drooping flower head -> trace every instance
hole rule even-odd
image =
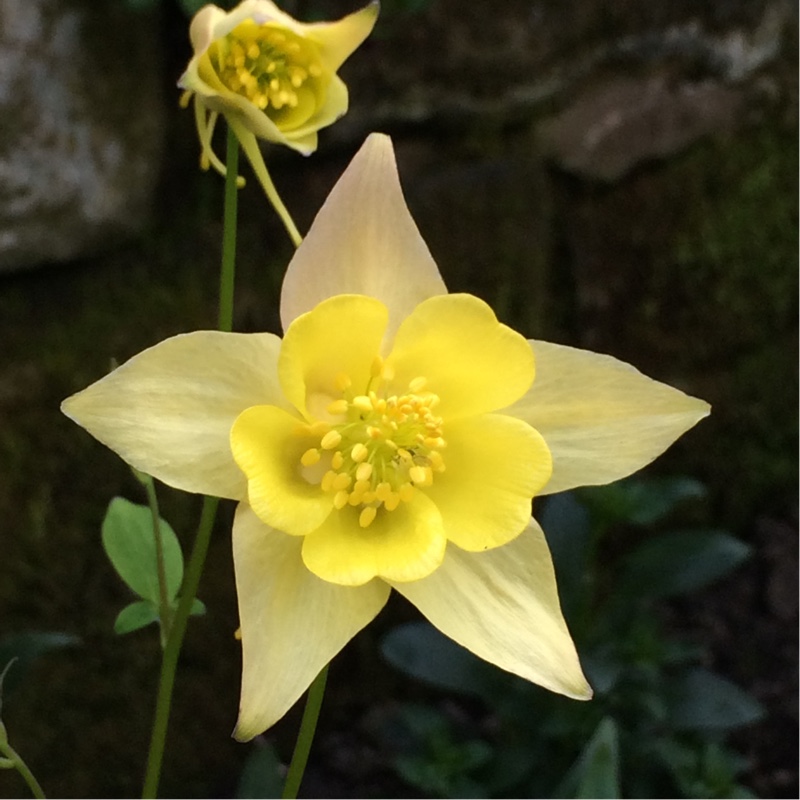
[[[338,21],[329,23],[301,23],[282,11],[270,0],[245,0],[228,13],[212,4],[199,10],[190,24],[190,34],[194,55],[178,84],[187,90],[186,97],[194,94],[196,116],[204,160],[219,168],[219,163],[211,150],[211,135],[217,114],[223,114],[241,139],[247,135],[287,146],[304,154],[312,153],[317,147],[317,131],[331,124],[348,110],[348,89],[336,73],[342,64],[370,33],[378,15],[377,1]]]
[[[238,499],[233,542],[243,650],[242,696],[236,737],[249,740],[282,717],[328,661],[381,610],[392,587],[408,598],[440,630],[485,660],[554,691],[582,700],[592,696],[560,609],[551,559],[542,531],[530,515],[533,496],[620,479],[650,462],[709,411],[707,404],[653,380],[611,357],[526,339],[500,322],[486,303],[469,295],[449,293],[403,201],[389,138],[373,134],[355,158],[327,200],[287,270],[280,300],[285,335],[201,332],[168,338],[63,403],[64,412],[133,465],[180,489]]]

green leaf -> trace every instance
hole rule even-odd
[[[594,733],[554,796],[584,798],[621,798],[619,779],[619,737],[616,723],[612,717],[605,717],[596,728]]]
[[[159,605],[160,597],[155,539],[150,508],[146,506],[134,504],[122,498],[114,498],[109,505],[102,527],[102,539],[104,548],[115,569],[126,584],[142,598]],[[183,578],[183,555],[176,534],[166,521],[161,519],[160,524],[168,598],[172,600],[177,594]]]
[[[706,493],[704,486],[696,480],[686,477],[647,478],[631,478],[601,487],[593,487],[581,490],[579,495],[591,508],[604,524],[627,523],[645,526],[651,525],[664,519],[680,505],[690,499],[703,498]]]
[[[5,697],[9,694],[22,678],[33,660],[51,650],[66,647],[80,643],[80,639],[73,635],[60,632],[35,632],[31,631],[7,635],[0,639],[0,669],[13,659],[17,659],[13,666],[8,672],[4,681],[3,690]]]
[[[763,718],[764,710],[758,702],[734,684],[702,668],[697,667],[685,671],[672,681],[668,687],[666,694],[668,724],[675,730],[723,731],[751,724]]]
[[[741,564],[751,554],[751,547],[725,532],[714,530],[692,530],[659,535],[651,538],[624,560],[620,590],[626,597],[637,599],[655,599],[697,590],[720,578]]]
[[[207,610],[205,604],[196,597],[193,601],[192,606],[190,612],[190,616],[201,616],[205,615]]]
[[[159,621],[159,613],[158,609],[151,601],[145,600],[140,600],[131,603],[120,611],[114,623],[114,632],[118,635],[123,635],[142,628]]]
[[[273,746],[260,739],[256,739],[253,748],[244,765],[237,788],[236,797],[245,800],[252,798],[281,798],[284,779],[282,765]]]
[[[560,599],[568,618],[573,608],[579,602],[589,571],[588,567],[589,547],[591,531],[589,514],[585,506],[576,499],[574,493],[566,492],[548,497],[541,513],[537,513],[537,518],[540,522],[550,549],[555,568]]]
[[[381,654],[392,666],[409,676],[445,690],[474,695],[484,698],[491,697],[493,671],[487,664],[445,636],[427,622],[414,622],[397,626],[384,636],[380,645]]]

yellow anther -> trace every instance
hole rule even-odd
[[[359,442],[353,446],[350,454],[353,461],[357,463],[362,462],[368,457],[369,452],[367,448],[364,444]]]
[[[367,528],[374,520],[377,514],[377,509],[371,505],[362,510],[359,516],[359,525],[363,528]]]
[[[347,412],[349,405],[346,399],[340,399],[330,403],[327,408],[327,412],[330,414],[335,415],[345,414]]]
[[[379,483],[375,489],[375,494],[378,500],[385,502],[393,493],[391,485],[387,482],[383,482]]]
[[[445,466],[444,461],[442,456],[439,452],[434,450],[428,454],[428,458],[431,463],[432,469],[437,472],[445,472]]]
[[[330,430],[322,437],[321,444],[322,449],[331,450],[337,447],[342,442],[342,436],[337,430]]]
[[[341,372],[336,375],[335,382],[336,386],[339,391],[343,392],[347,389],[352,385],[352,380],[345,372]]]
[[[373,439],[378,439],[382,438],[383,434],[381,430],[374,426],[367,426],[367,434]]]
[[[340,490],[334,495],[333,504],[336,509],[341,510],[348,502],[349,496],[347,492],[343,490]]]
[[[357,479],[352,492],[362,494],[367,491],[370,487],[370,483],[368,479]]]
[[[357,480],[362,481],[368,481],[372,474],[373,470],[373,465],[368,462],[364,462],[359,464],[356,470],[356,476]]]
[[[343,472],[342,473],[338,473],[332,484],[332,488],[335,490],[343,490],[349,487],[352,481],[351,475]]]
[[[331,465],[334,470],[338,470],[341,469],[344,463],[344,457],[341,451],[336,451],[332,457]]]
[[[419,486],[428,486],[432,484],[432,471],[430,467],[415,465],[409,469],[409,476],[414,485]]]
[[[409,391],[415,394],[421,392],[427,385],[427,380],[424,376],[419,376],[410,381],[409,386]]]
[[[374,491],[366,491],[362,496],[361,502],[364,504],[369,504],[375,502],[376,496]]]
[[[403,448],[398,448],[397,453],[404,461],[408,461],[412,460],[412,456],[410,452]]]
[[[392,492],[383,502],[385,508],[389,511],[393,511],[399,506],[400,502],[400,496],[397,492]]]
[[[320,451],[315,448],[311,448],[303,453],[300,460],[303,466],[309,467],[312,466],[320,461],[321,455]]]
[[[235,631],[233,635],[236,640],[242,640],[241,627]]]
[[[413,497],[415,491],[413,486],[409,483],[405,483],[400,486],[398,491],[400,499],[404,502],[409,502]]]
[[[380,376],[381,374],[384,363],[382,356],[375,356],[372,362],[370,370],[371,376],[374,378]]]
[[[322,421],[317,421],[303,428],[301,432],[304,434],[307,433],[313,436],[321,437],[331,430],[331,426],[328,422]]]
[[[440,437],[429,437],[424,439],[423,444],[427,447],[431,449],[444,448],[446,445],[445,441]]]
[[[260,49],[257,44],[253,42],[248,46],[247,51],[247,55],[253,60],[257,59],[260,54]]]
[[[333,483],[337,476],[337,473],[331,470],[328,470],[323,477],[321,483],[321,487],[324,492],[328,492],[332,490],[333,486]]]
[[[373,409],[372,403],[369,397],[364,395],[358,395],[352,399],[352,405],[358,410],[367,413],[371,412]]]

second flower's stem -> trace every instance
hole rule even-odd
[[[326,665],[310,686],[298,736],[282,794],[283,800],[293,800],[297,797],[299,789],[305,770],[314,736],[324,695],[328,669]]]
[[[163,758],[177,664],[187,624],[196,594],[208,549],[219,500],[213,497],[205,497],[196,539],[186,570],[180,601],[173,617],[163,654],[154,721],[142,798],[155,798],[157,794]],[[233,131],[229,129],[228,134],[222,257],[218,324],[221,331],[232,331],[236,240],[238,143]]]
[[[223,242],[220,283],[218,326],[219,331],[232,332],[235,274],[238,197],[237,192],[237,179],[239,148],[238,141],[232,128],[228,127],[227,134],[226,175],[223,221]]]

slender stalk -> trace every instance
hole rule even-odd
[[[0,739],[0,752],[12,762],[10,766],[16,769],[30,789],[33,796],[39,800],[44,800],[45,794],[41,786],[33,774],[24,761],[9,743]]]
[[[142,798],[155,798],[157,794],[163,757],[177,663],[185,632],[187,622],[199,583],[210,540],[219,500],[213,497],[205,497],[196,538],[185,576],[182,594],[173,622],[163,655],[154,722]]]
[[[163,654],[156,707],[142,798],[153,798],[157,796],[178,659],[188,620],[200,580],[219,502],[218,498],[205,497],[197,534],[185,574],[181,597],[170,628]],[[223,243],[221,269],[218,326],[221,331],[232,331],[235,267],[237,195],[238,141],[229,127],[227,142],[227,164],[223,221]]]
[[[158,581],[159,585],[159,609],[162,651],[166,646],[172,624],[172,611],[167,584],[166,571],[160,520],[160,514],[154,481],[152,477],[143,473],[139,473],[140,478],[146,490],[149,506],[151,511],[153,531],[155,540]]]
[[[294,751],[283,790],[282,795],[283,800],[294,800],[297,796],[304,774],[313,740],[325,691],[328,669],[326,665],[315,679],[308,691],[308,695]]]
[[[226,172],[223,220],[223,243],[220,282],[218,327],[220,331],[232,332],[235,271],[238,196],[237,191],[237,179],[239,151],[238,141],[233,130],[229,125],[227,132]]]

